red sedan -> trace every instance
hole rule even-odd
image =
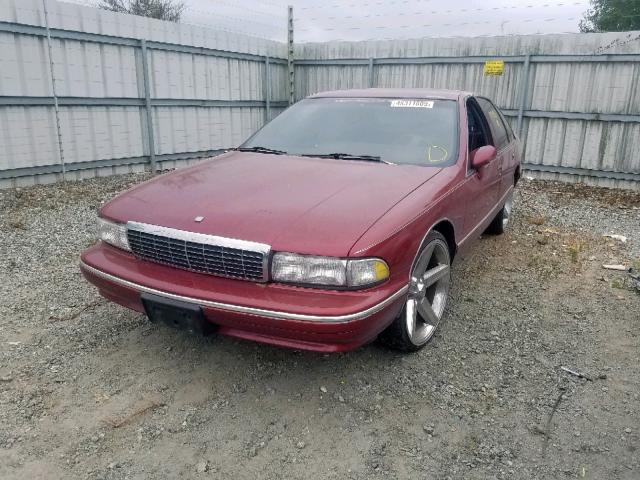
[[[367,89],[320,93],[296,103],[256,133],[240,147],[196,165],[159,176],[125,192],[101,208],[98,220],[100,241],[81,255],[82,274],[108,299],[149,316],[151,320],[206,334],[212,332],[283,346],[320,351],[352,350],[379,337],[400,350],[411,351],[421,349],[432,337],[445,312],[449,289],[451,264],[484,232],[503,233],[512,211],[512,193],[520,175],[520,146],[507,122],[490,100],[466,92],[419,89]]]

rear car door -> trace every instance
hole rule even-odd
[[[491,130],[494,145],[497,151],[498,174],[500,178],[500,184],[495,202],[502,198],[502,197],[513,183],[511,176],[504,173],[514,171],[511,167],[516,161],[516,144],[514,136],[510,129],[505,123],[503,117],[491,101],[483,97],[477,97],[477,100],[486,118]]]
[[[469,233],[485,220],[491,220],[487,218],[498,201],[500,186],[499,158],[496,158],[477,170],[471,166],[471,156],[476,149],[486,145],[493,145],[492,133],[488,122],[479,104],[474,97],[470,97],[466,100],[468,131],[468,157],[466,190],[469,200],[465,217],[465,232]]]
[[[517,172],[515,171],[520,167],[521,157],[521,145],[519,140],[515,135],[510,125],[500,110],[496,108],[502,120],[510,141],[508,149],[504,158],[501,171],[502,178],[501,185],[501,190],[504,194],[510,187],[515,185]]]

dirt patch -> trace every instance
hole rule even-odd
[[[436,479],[579,478],[640,479],[640,370],[640,296],[625,283],[625,272],[605,271],[601,264],[638,262],[638,215],[634,198],[585,190],[539,182],[524,182],[516,195],[515,221],[507,235],[482,239],[473,255],[457,266],[447,319],[430,346],[414,355],[402,355],[374,344],[346,354],[322,355],[287,350],[224,338],[196,338],[148,323],[144,317],[100,299],[77,271],[78,253],[93,240],[95,210],[100,203],[143,176],[109,178],[0,193],[0,457],[0,478],[80,478],[103,479],[146,478],[432,478]],[[629,237],[626,243],[601,236],[612,231]],[[562,366],[586,375],[590,380],[563,371]]]

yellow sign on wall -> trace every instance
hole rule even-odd
[[[503,75],[504,69],[504,61],[500,60],[490,60],[485,62],[484,67],[484,74],[490,76],[499,76]]]

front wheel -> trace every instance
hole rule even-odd
[[[387,329],[379,336],[382,342],[393,348],[404,351],[416,351],[424,347],[433,336],[444,314],[449,292],[451,260],[448,245],[443,235],[433,230],[428,235],[412,269],[407,299],[401,313]]]
[[[509,224],[511,218],[513,206],[513,193],[510,193],[503,207],[489,225],[485,231],[485,232],[489,234],[498,235],[503,234],[506,230]]]

